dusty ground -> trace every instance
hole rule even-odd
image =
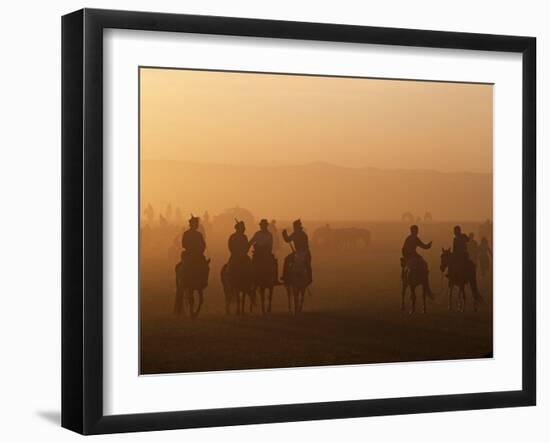
[[[449,312],[439,265],[440,248],[450,246],[452,227],[451,223],[433,223],[421,228],[421,236],[425,241],[434,240],[434,247],[423,254],[430,263],[432,288],[438,297],[428,303],[428,313],[411,315],[400,310],[399,256],[401,244],[407,232],[406,225],[399,223],[364,223],[372,232],[373,242],[367,250],[349,251],[327,251],[320,248],[313,250],[315,281],[310,295],[306,296],[304,312],[299,316],[288,315],[286,294],[283,288],[277,288],[274,296],[273,314],[263,316],[257,311],[243,317],[225,316],[223,298],[219,281],[219,269],[228,257],[222,245],[211,245],[212,268],[203,311],[198,319],[177,318],[172,314],[174,292],[173,273],[174,262],[161,239],[156,244],[156,250],[146,248],[142,268],[141,305],[141,370],[143,374],[262,368],[371,363],[447,359],[477,358],[490,356],[492,351],[492,292],[490,278],[480,279],[480,290],[488,303],[474,314],[469,296],[466,313]],[[475,230],[475,225],[464,224],[465,230]],[[281,262],[287,249],[283,249],[279,254]]]

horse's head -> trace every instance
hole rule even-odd
[[[447,249],[443,248],[442,247],[440,268],[441,272],[444,272],[448,267],[450,262],[451,256],[451,248]]]

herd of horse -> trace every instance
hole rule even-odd
[[[297,314],[303,311],[305,295],[309,288],[311,281],[308,275],[307,259],[305,255],[295,251],[285,260],[285,264],[288,268],[284,282],[274,281],[270,263],[261,259],[245,260],[237,266],[231,266],[231,262],[224,264],[220,273],[225,299],[225,311],[227,315],[233,314],[242,315],[246,312],[246,303],[248,300],[248,311],[252,312],[258,304],[259,297],[262,314],[270,313],[272,309],[272,301],[275,286],[281,285],[285,287],[288,300],[288,312]],[[192,318],[196,318],[199,314],[204,300],[204,286],[201,279],[186,278],[177,285],[174,312],[178,315],[189,313]],[[208,276],[210,261],[208,260],[203,263]]]
[[[231,275],[231,269],[228,263],[223,266],[220,273],[225,299],[225,311],[227,315],[233,314],[242,315],[246,312],[246,302],[248,299],[248,312],[252,312],[260,300],[261,314],[271,313],[273,297],[275,286],[281,285],[285,286],[288,302],[288,312],[297,314],[303,311],[305,294],[308,289],[309,283],[306,275],[307,269],[304,257],[295,252],[287,280],[282,283],[275,282],[269,268],[262,263],[254,260],[250,260],[248,272],[242,272],[236,277]]]

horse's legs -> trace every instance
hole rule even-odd
[[[190,307],[190,311],[189,313],[191,318],[195,318],[195,310],[196,302],[194,294],[194,290],[190,289],[189,292]]]
[[[245,294],[240,291],[241,290],[236,290],[236,298],[238,306],[238,311],[239,315],[243,315],[244,313],[245,298]]]
[[[230,307],[231,297],[228,290],[225,288],[224,287],[225,303],[225,311],[226,315],[229,315],[230,313]]]
[[[181,291],[176,291],[176,294],[174,306],[174,314],[179,315],[177,316],[181,315],[182,305],[182,296]]]
[[[459,294],[461,301],[461,312],[465,312],[466,306],[466,299],[464,285],[463,283],[461,286],[460,284]]]
[[[185,298],[187,298],[189,306],[189,314],[192,318],[193,314],[194,308],[194,295],[193,290],[189,289],[185,291],[184,296],[188,296]]]
[[[451,311],[452,311],[452,301],[453,285],[451,284],[449,284],[448,296],[449,298],[448,310]]]
[[[416,296],[415,289],[414,285],[411,284],[410,286],[411,294],[411,308],[409,314],[413,314],[415,312],[416,304]]]
[[[188,293],[184,291],[182,295],[182,298],[183,312],[185,316],[191,316],[191,304],[190,297]]]
[[[474,312],[477,312],[478,308],[478,300],[473,291],[472,290],[473,304],[473,308]]]
[[[261,308],[262,314],[265,314],[265,292],[266,288],[262,287],[259,288],[260,294]]]
[[[426,314],[426,298],[427,290],[428,290],[426,285],[423,285],[423,291],[422,295],[423,299],[423,314]]]
[[[304,301],[305,295],[305,289],[299,289],[297,290],[298,294],[298,312],[302,312],[303,310]]]
[[[272,285],[270,288],[269,286],[269,293],[268,297],[269,297],[268,301],[268,305],[267,312],[270,313],[271,313],[272,309],[272,300],[274,288]]]
[[[253,311],[253,309],[256,305],[256,290],[254,289],[249,289],[249,290],[245,292],[245,297],[247,293],[250,301],[249,308],[249,312],[252,313]]]
[[[202,290],[197,290],[199,300],[197,309],[191,313],[192,317],[195,318],[197,317],[200,312],[202,306],[204,301],[203,292]]]
[[[401,311],[404,311],[405,307],[405,297],[407,286],[406,282],[403,278],[402,280],[402,284],[401,299]]]
[[[298,312],[302,312],[303,310],[304,299],[305,293],[305,289],[301,288],[299,289],[297,289],[298,299]]]
[[[297,314],[299,311],[299,293],[298,288],[294,287],[293,288],[294,307],[294,314]]]
[[[288,312],[290,313],[292,312],[291,301],[292,294],[291,293],[291,288],[290,286],[286,286],[287,297],[288,301]]]

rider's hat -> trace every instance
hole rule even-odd
[[[300,219],[298,219],[293,222],[293,226],[296,228],[302,228],[302,223]]]
[[[189,220],[190,225],[192,223],[198,223],[199,221],[199,217],[197,217],[192,214],[191,215],[191,216]]]
[[[259,226],[268,226],[269,224],[268,220],[264,218],[263,220],[262,218],[259,224]]]

